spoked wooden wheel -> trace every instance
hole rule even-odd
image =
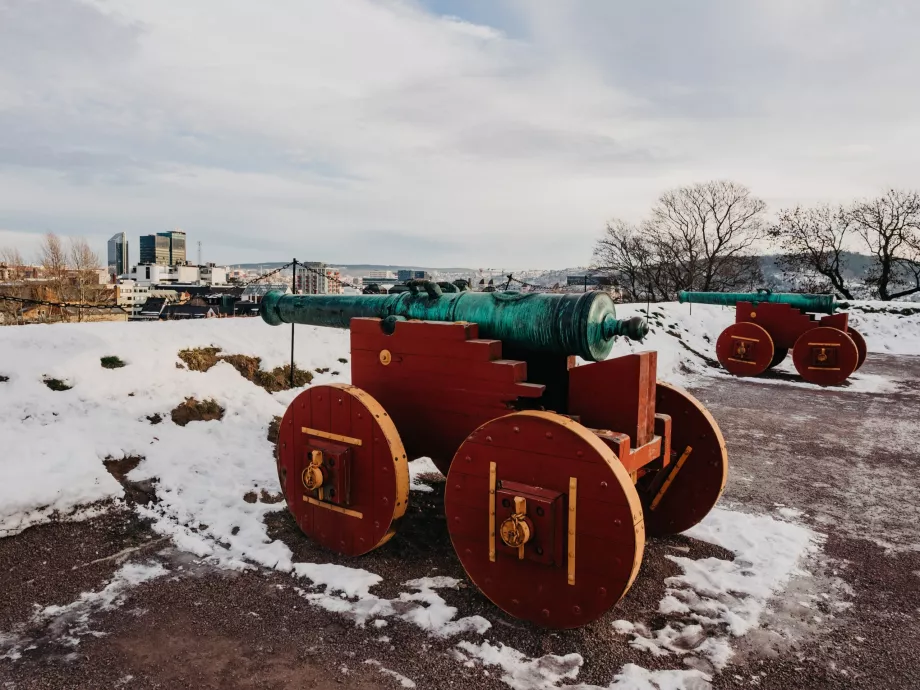
[[[859,358],[858,349],[853,340],[843,331],[831,327],[823,326],[805,332],[798,338],[793,349],[793,359],[796,369],[805,381],[823,386],[839,385],[857,369]]]
[[[774,368],[780,364],[784,361],[788,354],[788,348],[778,348],[774,347],[774,354],[772,360],[768,366],[768,370]]]
[[[729,326],[720,335],[717,341],[716,348],[717,358],[724,368],[732,374],[738,376],[756,376],[764,372],[770,365],[774,356],[774,345],[771,337],[767,331],[757,324],[746,322],[739,322]]]
[[[452,543],[469,577],[491,601],[509,614],[549,628],[574,628],[598,618],[624,596],[637,574],[644,549],[644,530],[641,504],[628,474],[609,448],[588,429],[566,417],[547,412],[524,411],[497,418],[481,426],[464,441],[450,465],[445,496],[445,509]]]
[[[347,555],[360,555],[382,545],[395,533],[393,523],[404,514],[408,502],[409,483],[408,465],[404,449],[393,422],[376,400],[357,387],[339,384],[313,386],[297,396],[288,408],[282,420],[278,448],[278,470],[287,504],[303,532],[330,550]]]
[[[701,521],[716,504],[725,486],[728,468],[726,446],[719,427],[709,412],[691,395],[681,388],[658,381],[656,388],[656,412],[671,415],[671,441],[672,457],[667,467],[640,480],[641,495],[645,512],[645,527],[648,535],[662,536],[683,532]]]
[[[849,326],[847,328],[847,334],[853,341],[857,348],[858,354],[857,370],[862,366],[866,359],[867,355],[867,345],[863,336],[855,329]]]

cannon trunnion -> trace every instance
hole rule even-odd
[[[598,618],[624,597],[639,571],[646,536],[681,532],[702,520],[719,498],[728,472],[725,444],[713,417],[686,391],[656,381],[656,352],[643,352],[605,360],[615,334],[645,335],[645,321],[618,321],[608,296],[536,295],[540,300],[499,293],[422,293],[385,296],[267,296],[262,310],[266,321],[346,326],[351,328],[351,385],[315,385],[298,394],[282,418],[278,448],[278,473],[288,505],[303,532],[329,549],[356,556],[383,545],[393,536],[410,498],[407,460],[428,455],[446,476],[444,505],[451,542],[469,577],[493,603],[512,615],[552,629],[578,627]],[[455,318],[473,310],[482,321]],[[577,365],[576,355],[601,361]]]
[[[848,313],[836,311],[849,305],[835,301],[833,295],[817,295],[781,293],[763,290],[753,293],[731,293],[679,292],[679,302],[732,306],[736,308],[735,323],[724,330],[717,339],[716,352],[719,361],[726,370],[737,376],[757,376],[781,363],[791,349],[796,370],[805,381],[824,386],[839,385],[864,364],[867,354],[867,346],[861,334],[848,323]],[[824,314],[819,319],[814,314]]]

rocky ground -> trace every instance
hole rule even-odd
[[[222,571],[176,549],[127,508],[115,508],[82,522],[43,525],[0,542],[0,688],[402,688],[506,688],[498,673],[465,666],[451,655],[455,641],[439,640],[408,624],[358,627],[340,615],[309,606],[288,574],[261,569]],[[919,639],[920,529],[918,451],[911,435],[920,414],[920,358],[872,355],[864,371],[898,382],[899,390],[889,393],[856,393],[846,390],[818,390],[787,385],[781,372],[765,383],[710,377],[694,390],[718,419],[729,446],[731,469],[723,503],[742,510],[772,512],[781,509],[827,537],[817,555],[772,604],[761,629],[739,639],[732,663],[712,680],[715,688],[917,688],[920,666],[915,640]],[[638,579],[626,599],[603,620],[577,631],[543,632],[501,614],[473,588],[438,591],[462,616],[483,615],[493,622],[492,642],[504,642],[531,656],[578,651],[586,660],[578,682],[606,685],[612,673],[629,661],[650,669],[674,667],[676,661],[633,648],[609,626],[617,618],[655,622],[666,579],[680,570],[666,555],[733,557],[719,547],[681,536],[649,542]],[[305,541],[284,511],[269,516],[269,534],[288,543],[298,561],[332,562],[365,568],[385,578],[375,593],[394,597],[401,583],[422,573],[466,578],[452,551],[443,518],[441,484],[430,494],[413,493],[413,504],[395,540],[356,563],[322,551]],[[103,591],[125,563],[159,563],[169,571],[160,577],[94,598],[80,593]],[[4,659],[4,639],[27,640]],[[37,616],[38,611],[52,605],[64,607],[54,615]]]

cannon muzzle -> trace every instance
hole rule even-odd
[[[264,321],[272,325],[288,323],[344,328],[349,328],[351,318],[362,317],[477,323],[480,338],[501,340],[510,347],[533,351],[580,356],[587,361],[601,361],[610,354],[615,336],[623,336],[633,340],[642,340],[649,330],[644,317],[617,320],[613,302],[608,294],[598,291],[576,295],[568,294],[464,291],[443,293],[436,283],[426,282],[421,284],[411,284],[408,292],[384,295],[286,295],[278,291],[269,292],[262,300],[259,310]]]
[[[735,306],[738,302],[765,303],[776,303],[787,304],[804,312],[832,314],[839,308],[844,310],[848,305],[844,303],[838,303],[832,294],[823,294],[775,293],[769,290],[759,290],[751,293],[727,293],[680,291],[677,298],[680,303],[691,303],[730,306]]]

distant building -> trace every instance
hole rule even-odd
[[[227,285],[227,269],[224,267],[217,267],[212,263],[204,266],[198,266],[199,280],[202,284],[211,285]]]
[[[280,291],[289,295],[291,291],[288,285],[281,283],[258,283],[249,285],[244,288],[241,296],[243,301],[254,303],[258,303],[269,291]]]
[[[142,308],[148,298],[150,289],[149,285],[140,285],[134,280],[124,280],[115,286],[116,304],[120,306],[128,312],[130,317],[135,317],[139,315]]]
[[[295,294],[327,294],[329,291],[329,282],[327,272],[328,268],[326,264],[322,262],[304,262],[298,263],[296,275],[294,277],[294,290]]]
[[[126,234],[123,232],[115,235],[108,241],[107,246],[108,271],[110,275],[119,276],[124,274],[128,271],[129,265],[129,252]]]
[[[158,236],[167,238],[169,242],[169,265],[174,266],[183,265],[187,263],[186,252],[186,233],[181,230],[177,229],[175,230],[162,233],[158,233]]]
[[[396,276],[394,275],[392,271],[384,270],[374,270],[368,272],[367,278],[374,281],[387,280],[396,280]]]
[[[416,279],[427,280],[431,278],[429,272],[421,270],[405,269],[400,269],[397,273],[397,277],[400,282],[404,282]],[[375,271],[370,273],[376,273]]]
[[[144,235],[140,237],[140,254],[139,263],[146,264],[156,264],[170,266],[183,265],[187,263],[186,256],[186,232],[177,230],[151,235]]]
[[[146,235],[140,236],[139,249],[140,254],[139,259],[139,264],[146,264],[166,266],[170,265],[170,239],[162,234],[155,235]]]
[[[327,281],[327,292],[330,294],[343,294],[343,284],[341,280],[341,275],[339,269],[327,268],[325,272]]]

